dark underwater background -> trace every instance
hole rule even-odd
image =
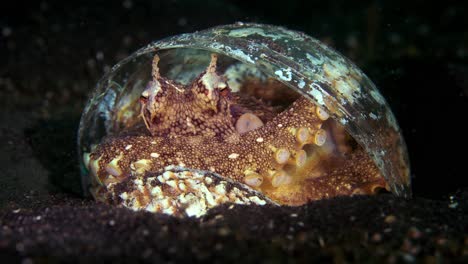
[[[0,207],[0,253],[17,260],[39,261],[68,260],[70,256],[137,256],[138,260],[183,260],[192,259],[206,261],[243,259],[244,253],[259,250],[249,261],[281,262],[287,260],[329,260],[337,262],[424,261],[429,262],[441,260],[460,261],[467,260],[468,250],[467,194],[468,190],[468,5],[466,1],[338,1],[242,1],[238,0],[172,1],[13,1],[2,3],[0,9]],[[201,223],[194,220],[176,220],[107,207],[81,197],[76,138],[80,114],[97,80],[116,63],[144,45],[167,36],[189,32],[238,21],[274,24],[301,31],[326,43],[354,61],[375,83],[394,111],[407,143],[411,163],[414,200],[405,201],[386,195],[380,197],[332,200],[297,209],[257,211],[251,208],[239,208],[236,214],[218,209]],[[241,213],[249,216],[244,225],[261,226],[269,221],[268,216],[280,219],[276,233],[264,230],[262,243],[256,243],[256,231],[242,225]],[[305,218],[296,221],[307,224],[302,233],[296,229],[288,231],[292,222],[284,218],[297,213]],[[388,214],[405,221],[385,234]],[[230,220],[202,229],[218,213]],[[362,242],[362,234],[380,241],[374,246]],[[145,226],[149,226],[150,238],[135,237]],[[201,242],[199,251],[193,249],[193,243],[179,242],[189,238]],[[108,225],[109,219],[124,220],[120,229]],[[227,243],[216,253],[207,249],[222,242]],[[225,236],[218,233],[220,226],[232,230]],[[365,216],[369,219],[349,222],[350,217]],[[34,220],[37,215],[47,220],[42,226]],[[77,226],[72,233],[64,223],[72,223]],[[174,249],[181,254],[175,257],[167,252]],[[39,232],[46,225],[58,227]],[[423,223],[410,223],[412,218],[420,219]],[[154,225],[167,227],[166,234]],[[344,225],[352,227],[352,231],[340,228]],[[54,211],[47,219],[46,209]],[[167,239],[163,244],[157,236]],[[312,220],[318,224],[308,227]],[[435,232],[425,233],[427,227]]]

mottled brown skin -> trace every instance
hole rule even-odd
[[[160,76],[157,64],[159,59],[156,55],[153,64],[153,80],[148,89],[143,92],[141,99],[141,115],[148,129],[148,134],[109,137],[90,154],[89,170],[95,174],[95,193],[103,193],[108,184],[121,181],[133,175],[148,171],[155,172],[163,172],[165,167],[171,165],[211,171],[238,182],[246,183],[280,204],[299,205],[309,201],[341,195],[364,194],[374,193],[376,187],[385,187],[385,182],[375,165],[361,149],[350,153],[337,153],[329,150],[332,144],[324,144],[324,132],[321,128],[324,121],[317,114],[317,107],[307,99],[301,97],[285,110],[275,116],[273,109],[266,106],[250,110],[250,104],[237,95],[231,93],[224,79],[216,73],[216,55],[212,55],[212,60],[206,71],[188,86],[184,87]],[[251,112],[260,116],[265,125],[240,135],[236,130],[236,122],[241,114]]]
[[[192,136],[203,135],[209,137],[216,137],[220,138],[233,133],[232,118],[230,107],[230,96],[229,89],[222,77],[218,76],[215,71],[216,67],[216,59],[214,59],[205,72],[204,72],[188,87],[184,87],[160,76],[157,64],[159,59],[156,55],[153,65],[153,80],[149,86],[143,93],[141,99],[141,114],[146,125],[152,136],[168,137],[171,138],[179,136]]]

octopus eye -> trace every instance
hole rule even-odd
[[[147,104],[148,100],[148,98],[143,96],[140,96],[140,102],[142,105]]]
[[[223,88],[219,90],[220,95],[224,97],[228,96],[229,94],[229,89],[227,88]]]
[[[362,71],[337,52],[305,34],[269,25],[239,23],[177,36],[155,42],[136,52],[113,68],[98,84],[82,116],[79,132],[79,146],[82,156],[83,181],[97,200],[120,204],[135,209],[166,213],[178,216],[201,216],[209,209],[222,203],[264,204],[298,206],[321,199],[339,196],[367,195],[390,191],[400,197],[411,197],[410,171],[405,144],[392,112],[375,86]]]

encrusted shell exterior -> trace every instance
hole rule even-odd
[[[183,168],[169,167],[161,174],[154,173],[137,175],[134,179],[108,185],[108,190],[102,198],[106,201],[112,200],[115,201],[119,200],[122,205],[133,210],[143,210],[151,212],[159,212],[180,217],[199,217],[205,214],[210,209],[225,203],[229,203],[247,205],[253,204],[258,205],[263,205],[268,204],[275,205],[275,203],[260,193],[248,188],[244,185],[231,181],[213,173],[205,171],[200,171]],[[146,190],[150,194],[142,199],[133,192],[139,192],[139,190]]]

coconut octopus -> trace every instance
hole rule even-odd
[[[231,90],[224,75],[217,73],[217,54],[212,54],[208,67],[188,85],[183,85],[161,76],[158,66],[159,56],[155,55],[152,64],[152,80],[140,96],[141,115],[145,127],[122,134],[108,137],[84,157],[85,163],[93,178],[92,193],[96,199],[133,208],[176,215],[201,216],[210,208],[223,203],[301,205],[315,200],[337,196],[360,194],[372,194],[389,187],[374,163],[361,147],[353,141],[339,125],[331,120],[326,112],[304,97],[296,96],[295,102],[284,108],[274,107],[250,95]],[[276,85],[271,82],[266,84],[251,82],[245,86]]]

